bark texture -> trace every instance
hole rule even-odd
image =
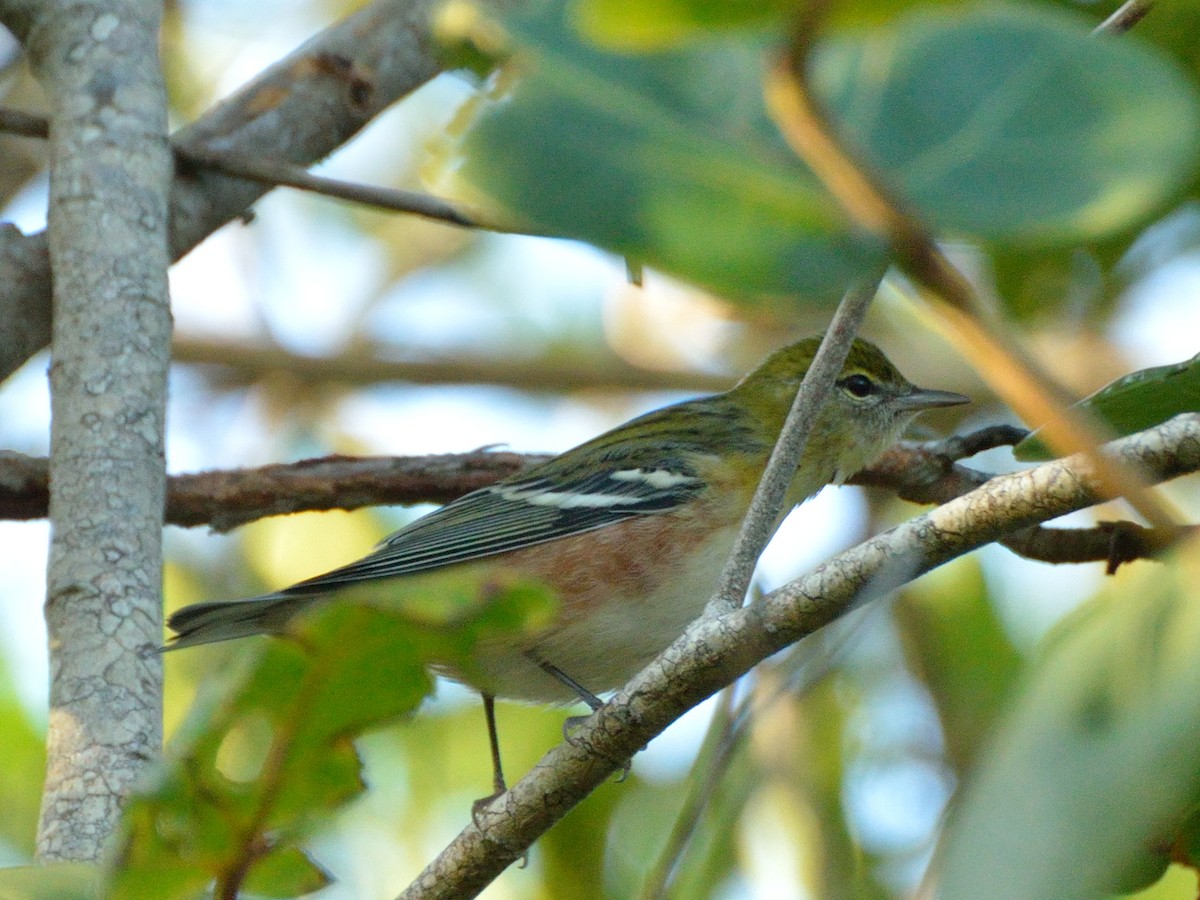
[[[34,69],[52,101],[48,256],[53,273],[51,484],[49,509],[52,529],[46,605],[51,667],[48,767],[37,846],[41,860],[93,860],[102,854],[130,786],[161,748],[161,663],[154,651],[161,634],[161,520],[165,487],[163,436],[171,325],[168,303],[168,189],[171,179],[165,97],[157,46],[161,5],[153,0],[60,0],[30,7],[26,43]]]

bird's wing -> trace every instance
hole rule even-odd
[[[522,478],[507,480],[464,496],[387,537],[371,554],[353,563],[279,592],[286,595],[308,595],[325,593],[356,582],[407,575],[514,550],[611,525],[631,517],[668,512],[682,505],[704,488],[704,480],[676,454],[657,455],[653,463],[639,465],[618,451],[574,478],[556,472],[547,475],[547,465],[537,467]]]

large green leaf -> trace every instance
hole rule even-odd
[[[939,899],[987,897],[991,900],[1088,900],[1153,879],[1167,861],[1152,849],[1170,846],[1172,835],[1191,811],[1200,783],[1200,656],[1194,650],[1200,640],[1200,556],[1193,541],[1175,560],[1134,568],[1052,634],[1019,699],[965,790],[948,826],[940,859]]]
[[[739,298],[790,294],[819,299],[839,293],[850,279],[880,264],[881,247],[854,230],[821,185],[786,149],[764,111],[761,86],[764,59],[776,50],[762,31],[724,31],[670,51],[639,54],[602,49],[579,33],[568,5],[543,2],[535,13],[504,18],[508,73],[466,119],[461,175],[477,199],[490,199],[539,230],[592,242]],[[1191,177],[1196,166],[1198,119],[1195,87],[1170,59],[1132,38],[1104,40],[1088,36],[1089,21],[1039,7],[962,8],[942,5],[938,14],[909,14],[875,30],[835,31],[819,44],[812,63],[814,85],[831,110],[840,133],[935,231],[1017,245],[1050,241],[1068,245],[1114,232],[1150,214]],[[690,3],[676,8],[685,20],[708,6]]]
[[[1078,405],[1093,412],[1118,436],[1132,434],[1161,423],[1180,413],[1200,412],[1200,354],[1181,363],[1140,370],[1123,377],[1081,401]],[[1031,434],[1014,448],[1016,458],[1023,461],[1035,461],[1050,458],[1052,454],[1039,437],[1040,429]]]
[[[506,20],[515,50],[507,66],[521,78],[516,89],[478,104],[461,149],[466,160],[458,174],[482,194],[549,233],[586,240],[741,298],[795,293],[835,298],[850,280],[883,261],[883,245],[852,232],[840,208],[782,142],[767,119],[761,99],[762,46],[760,41],[709,43],[671,52],[639,55],[606,52],[582,39],[572,28],[562,7],[552,5],[541,17]]]
[[[1036,6],[1005,4],[955,14],[924,12],[862,35],[837,38],[819,45],[813,78],[833,110],[840,130],[936,230],[1000,241],[1069,243],[1102,236],[1149,214],[1192,176],[1198,156],[1198,108],[1195,87],[1171,60],[1129,35],[1121,40],[1092,38],[1090,21]]]
[[[213,682],[181,728],[156,781],[127,806],[122,847],[112,873],[111,896],[117,899],[192,898],[215,878],[237,883],[254,894],[283,897],[312,892],[325,885],[326,875],[302,855],[298,843],[364,789],[353,739],[364,730],[389,723],[415,710],[431,689],[426,665],[433,660],[469,672],[471,649],[482,638],[517,631],[546,614],[554,601],[541,585],[505,579],[458,578],[452,573],[440,580],[436,597],[425,593],[392,585],[379,600],[386,608],[342,602],[301,618],[289,628],[296,640],[260,640],[240,654],[238,663]]]

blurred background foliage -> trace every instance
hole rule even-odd
[[[457,192],[543,228],[606,245],[465,231],[278,189],[257,205],[253,222],[229,224],[171,270],[180,364],[173,374],[167,460],[172,471],[248,466],[320,455],[456,452],[499,443],[520,451],[556,451],[687,392],[663,389],[689,379],[699,391],[727,382],[785,339],[821,330],[844,279],[881,258],[772,133],[762,107],[758,70],[792,3],[576,0],[564,15],[504,20],[511,41],[500,55],[526,76],[525,87],[448,72],[388,112],[318,170],[357,181]],[[1147,589],[1144,562],[1104,579],[1099,565],[1051,567],[990,548],[950,565],[762,665],[734,690],[694,711],[635,759],[629,778],[600,788],[486,892],[490,898],[639,897],[663,883],[674,898],[877,898],[910,896],[934,857],[950,800],[986,757],[1002,710],[1036,673],[1045,635],[1074,610],[1112,609],[1114,596],[1195,597],[1195,582]],[[958,2],[833,2],[818,76],[866,155],[898,178],[1045,365],[1081,396],[1134,369],[1182,362],[1200,349],[1195,83],[1200,56],[1200,1],[1162,2],[1127,38],[1083,38],[1117,4],[1051,0],[996,12]],[[478,699],[443,682],[417,711],[390,710],[402,720],[358,739],[366,788],[336,814],[295,826],[315,867],[291,857],[257,888],[290,896],[333,877],[322,898],[392,898],[469,820],[472,801],[490,792],[490,767]],[[46,525],[0,523],[0,810],[0,864],[29,861],[43,762],[45,656],[40,621]],[[166,606],[258,593],[350,561],[422,509],[380,509],[268,519],[224,535],[169,529]],[[174,124],[186,123],[356,3],[321,0],[169,3],[163,46]],[[971,411],[924,420],[928,435],[1007,419],[899,281],[884,291],[865,329],[915,382],[972,394]],[[998,52],[1019,82],[1031,60],[1067,59],[965,147],[966,156],[926,170],[913,121],[923,116],[931,146],[948,139],[931,82],[959,88],[964,110],[995,101],[994,84],[967,70],[950,76],[929,41],[960,60],[964,44],[987,44],[996,20],[1011,32]],[[792,516],[762,562],[761,584],[769,588],[916,510],[882,493],[831,488]],[[230,713],[217,699],[266,640],[172,654],[167,659],[167,729],[178,740],[193,704]],[[0,389],[0,446],[32,454],[47,452],[46,355],[39,355]],[[28,231],[44,224],[45,174],[36,142],[0,136],[0,197],[5,217]],[[499,727],[510,778],[525,773],[560,736],[564,711],[502,704]],[[1164,900],[1197,896],[1196,873],[1153,849],[1128,863],[1123,888]],[[0,103],[37,111],[43,104],[18,55],[4,49]],[[262,748],[251,739],[211,748],[228,773],[251,771]],[[1145,728],[1200,745],[1196,719],[1183,714]],[[1171,487],[1171,497],[1196,520],[1200,496],[1194,478]],[[644,287],[631,286],[614,250],[650,264]],[[88,895],[90,875],[64,871],[57,896]],[[576,368],[583,386],[566,392],[537,372]],[[639,371],[643,389],[613,388],[609,371]],[[997,472],[1016,465],[1006,452],[989,452],[975,464]],[[473,42],[471,19],[446,37],[460,52]],[[1080,525],[1123,514],[1113,506],[1071,517]],[[1174,795],[1184,809],[1198,786],[1181,776]],[[1005,832],[1020,839],[1026,822],[1010,812]],[[1183,669],[1156,685],[1195,685]],[[1075,824],[1080,842],[1101,812]],[[1063,97],[1087,115],[1063,116]],[[38,895],[5,881],[12,896]]]

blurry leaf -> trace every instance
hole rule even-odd
[[[1171,862],[1166,856],[1148,847],[1143,849],[1139,859],[1126,867],[1112,884],[1113,893],[1120,893],[1124,894],[1143,891],[1157,884],[1168,870]],[[1186,900],[1194,900],[1195,894],[1194,888]]]
[[[950,759],[958,773],[969,771],[991,731],[1021,665],[1021,658],[1006,634],[988,598],[987,587],[978,559],[969,557],[937,570],[906,591],[893,609],[908,664],[932,696],[939,713]]]
[[[1089,409],[1105,422],[1116,436],[1129,435],[1157,425],[1181,413],[1200,412],[1200,354],[1181,363],[1140,370],[1123,377],[1081,401],[1076,405]],[[1039,428],[1017,445],[1012,452],[1020,461],[1034,461],[1052,458],[1052,454],[1039,438]]]
[[[604,784],[590,796],[587,803],[578,805],[538,841],[539,860],[543,871],[543,884],[547,896],[560,900],[589,900],[604,894],[607,845],[614,813],[618,803],[624,802],[629,791],[639,790],[639,780],[631,776],[620,784]],[[652,838],[650,833],[626,832],[620,835],[621,843],[639,843]]]
[[[514,91],[477,105],[461,148],[466,160],[459,174],[466,183],[548,233],[580,238],[739,297],[789,293],[834,300],[849,280],[882,262],[883,245],[852,233],[841,209],[784,145],[766,116],[761,98],[761,48],[759,39],[646,55],[606,53],[582,39],[563,20],[564,10],[557,6],[541,18],[513,17],[504,21],[517,47],[507,69],[520,80]]]
[[[714,32],[736,28],[772,26],[779,28],[786,24],[788,16],[803,8],[803,0],[640,0],[635,5],[619,0],[576,0],[575,20],[583,34],[598,44],[612,48],[643,51],[668,48],[690,40],[712,37]],[[917,7],[964,5],[962,0],[840,0],[828,8],[826,21],[829,26],[879,25]]]
[[[1108,582],[1108,590],[1063,622],[1045,641],[1042,656],[954,812],[943,841],[938,896],[944,900],[985,897],[991,900],[1072,900],[1106,895],[1146,870],[1145,855],[1163,844],[1192,810],[1200,783],[1200,658],[1195,649],[1200,638],[1200,553],[1194,541],[1165,564],[1132,568]]]
[[[501,84],[517,86],[475,106],[463,143],[465,182],[542,231],[586,240],[740,298],[788,294],[828,297],[881,259],[882,248],[857,235],[814,177],[785,150],[762,108],[762,57],[770,50],[761,34],[733,32],[670,52],[627,54],[603,51],[573,30],[563,4],[541,4],[542,14],[503,20],[512,52]],[[1071,244],[1109,234],[1149,214],[1195,174],[1199,116],[1195,88],[1172,62],[1136,40],[1102,41],[1088,36],[1089,21],[1036,7],[1003,7],[907,16],[873,31],[837,34],[819,45],[812,64],[814,85],[833,112],[838,129],[935,230],[1002,242]]]
[[[329,880],[324,872],[297,849],[292,848],[272,853],[260,862],[256,862],[244,884],[244,893],[274,897],[294,897],[314,892],[326,886]]]
[[[773,752],[780,758],[777,766],[785,764],[781,787],[788,789],[811,823],[811,833],[803,842],[809,846],[812,894],[824,898],[853,898],[867,900],[888,895],[871,876],[871,864],[855,830],[847,820],[846,797],[848,770],[856,764],[846,735],[856,714],[861,714],[861,694],[850,683],[844,672],[836,672],[793,694],[777,711],[767,707],[756,714],[756,745],[773,746],[770,719],[784,716],[795,736]],[[795,648],[798,659],[805,657],[803,642]],[[827,644],[820,652],[832,652]]]
[[[1171,864],[1161,871],[1161,876],[1153,884],[1140,890],[1136,893],[1128,895],[1128,900],[1196,900],[1198,893],[1198,879],[1196,870],[1183,865]]]
[[[997,5],[955,14],[923,12],[858,37],[841,37],[818,45],[812,77],[836,117],[839,130],[937,231],[1019,243],[1077,242],[1115,231],[1150,213],[1195,175],[1200,114],[1194,85],[1172,61],[1130,35],[1118,41],[1090,37],[1091,21],[1030,5]]]
[[[0,773],[0,840],[23,853],[32,856],[38,820],[45,769],[45,740],[41,730],[32,723],[24,706],[11,688],[11,677],[5,660],[0,659],[0,734],[4,752]]]
[[[345,600],[300,616],[290,628],[296,641],[262,640],[239,659],[239,665],[207,690],[177,734],[176,746],[154,784],[127,805],[122,852],[111,882],[114,898],[190,898],[208,882],[240,872],[250,875],[246,888],[275,897],[316,890],[326,877],[300,854],[296,843],[363,789],[359,760],[352,739],[365,729],[381,726],[417,709],[432,685],[425,666],[433,661],[469,671],[468,656],[477,641],[525,626],[527,615],[543,615],[553,602],[546,589],[524,583],[474,579],[472,596],[466,597],[468,579],[460,573],[440,580],[449,596],[442,606],[424,602],[414,615],[408,607],[408,580],[391,585],[389,611],[357,604],[372,598],[347,591]],[[411,578],[413,591],[434,581]]]
[[[101,888],[102,880],[99,866],[92,863],[70,862],[60,862],[42,865],[0,868],[0,900],[99,900],[103,896]]]
[[[1069,322],[1096,320],[1104,313],[1104,300],[1111,300],[1111,291],[1100,261],[1092,251],[1093,244],[1087,248],[996,247],[989,258],[997,292],[1003,301],[1005,310],[1014,317],[1036,325],[1043,323],[1061,325],[1065,319]],[[1122,234],[1122,248],[1128,247],[1128,235]]]
[[[629,3],[624,0],[577,0],[575,14],[580,30],[598,44],[634,50],[646,50],[669,47],[689,38],[702,37],[709,31],[775,23],[799,5],[799,0],[640,0],[636,3]]]

